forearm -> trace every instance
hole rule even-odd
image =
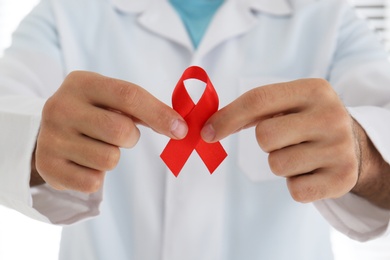
[[[353,193],[366,199],[372,203],[384,209],[390,209],[390,165],[384,161],[382,157],[364,131],[356,122],[356,132],[360,146],[361,167],[358,181],[356,185],[352,190]]]

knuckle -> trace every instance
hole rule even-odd
[[[349,141],[347,139],[349,138],[344,138],[344,140],[333,147],[333,153],[338,155],[334,163],[334,178],[335,184],[342,190],[348,188],[352,189],[356,183],[358,178],[359,168],[359,153],[356,149],[353,140]]]
[[[119,161],[120,155],[120,151],[118,147],[113,147],[113,146],[103,150],[105,151],[100,153],[99,152],[98,162],[103,170],[111,170],[115,168]]]
[[[312,79],[308,79],[308,84],[307,84],[310,97],[312,97],[314,101],[315,100],[322,99],[327,99],[334,96],[335,93],[329,83],[329,82],[324,79],[320,78],[314,78]]]
[[[354,160],[349,160],[344,163],[344,164],[340,169],[339,173],[336,175],[337,177],[338,186],[342,187],[344,189],[340,189],[343,190],[347,189],[348,191],[354,187],[358,179],[358,171],[359,171],[357,162]]]
[[[344,135],[348,135],[353,136],[353,123],[352,119],[346,110],[346,109],[342,108],[344,109],[339,109],[339,110],[334,112],[334,115],[338,121],[337,120],[337,124],[334,124],[336,128],[337,131],[344,134]]]
[[[326,89],[330,89],[330,85],[328,81],[322,78],[311,78],[306,80],[308,80],[309,85],[313,87],[313,89],[320,89],[324,90]]]
[[[281,160],[281,157],[276,153],[274,152],[269,154],[268,159],[269,165],[271,170],[275,175],[280,176],[284,176],[285,174],[285,165],[284,161]]]
[[[40,134],[38,139],[37,144],[35,155],[35,167],[38,172],[42,177],[47,176],[51,173],[56,172],[58,169],[58,164],[57,160],[59,159],[54,156],[54,155],[52,144],[50,141],[48,143],[46,140],[42,140],[41,134]]]
[[[333,172],[333,175],[331,179],[330,184],[333,188],[329,194],[328,193],[328,197],[337,198],[342,196],[349,192],[354,187],[356,183],[358,178],[357,175],[357,171],[356,173],[345,171],[345,170],[341,168],[340,167],[338,172]]]
[[[244,109],[247,110],[251,110],[254,108],[260,109],[268,102],[270,102],[269,97],[270,99],[270,96],[267,91],[265,87],[259,87],[252,90],[251,90],[246,94],[242,103]]]
[[[130,148],[134,146],[137,142],[139,137],[139,131],[137,127],[136,127],[131,119],[121,115],[112,114],[113,112],[104,111],[105,112],[97,114],[97,119],[93,121],[95,124],[97,120],[97,125],[103,129],[107,139],[107,142],[120,147],[126,147]]]
[[[315,201],[320,199],[325,198],[326,194],[325,195],[325,190],[322,188],[317,187],[309,185],[303,181],[304,178],[301,178],[304,176],[296,176],[298,177],[294,177],[288,178],[288,186],[290,193],[291,197],[296,201],[302,203],[307,203]]]
[[[160,110],[159,108],[157,112],[156,110],[156,114],[155,119],[154,117],[156,123],[155,124],[156,126],[160,126],[166,129],[169,129],[171,124],[173,115],[169,112],[167,112],[162,106]]]
[[[274,136],[274,130],[273,132],[272,128],[268,127],[266,121],[262,121],[262,122],[257,124],[255,131],[256,131],[256,138],[258,143],[262,150],[268,153],[272,151],[272,147]]]
[[[66,124],[70,119],[74,118],[76,113],[75,108],[69,105],[69,101],[73,102],[73,98],[63,92],[59,91],[49,98],[48,98],[43,107],[42,112],[42,124],[53,125]]]
[[[100,190],[103,185],[105,172],[94,172],[87,174],[78,180],[80,181],[79,182],[76,189],[82,192],[90,194],[94,193]]]
[[[322,78],[311,78],[313,79],[309,79],[312,86],[313,85],[317,87],[328,88],[330,87],[330,86],[329,82],[326,79]]]
[[[131,148],[135,146],[138,141],[140,133],[139,132],[138,128],[133,125],[134,124],[129,124],[121,123],[114,129],[113,136],[117,141],[116,141],[116,145],[120,146],[121,147],[126,147]]]
[[[352,123],[351,117],[350,116],[348,112],[342,103],[338,100],[335,100],[337,101],[329,105],[328,113],[327,113],[329,117],[334,120],[338,120],[339,124],[340,125],[344,127],[347,126],[350,128]]]
[[[350,139],[348,137],[353,137],[353,131],[352,122],[351,118],[344,107],[340,107],[336,108],[335,107],[324,110],[321,114],[321,116],[317,117],[317,126],[321,129],[326,129],[326,131],[323,131],[323,135],[327,135],[327,138],[332,138],[339,141],[345,141]]]
[[[98,119],[98,125],[102,127],[102,129],[107,129],[109,132],[109,134],[115,144],[119,144],[130,134],[131,130],[130,131],[131,124],[127,124],[122,118],[115,117],[110,114],[114,112],[112,112],[104,111],[104,112],[97,115]]]
[[[121,84],[117,84],[118,88],[117,93],[121,104],[128,106],[134,109],[139,105],[139,93],[140,89],[136,86],[131,84],[125,84],[119,83]]]
[[[295,188],[291,188],[290,191],[291,197],[296,201],[302,203],[308,203],[313,201],[313,190],[309,188],[301,189]]]
[[[71,71],[65,78],[62,84],[57,92],[60,91],[67,91],[77,87],[78,88],[84,88],[88,86],[90,86],[92,80],[88,73],[80,71]]]
[[[113,130],[117,129],[116,120],[113,119],[110,115],[108,111],[104,110],[103,109],[102,113],[98,113],[94,114],[96,118],[97,122],[97,124],[96,125],[101,127],[105,129],[108,129]],[[91,123],[95,125],[93,121]]]
[[[301,163],[303,158],[301,153],[299,150],[289,151],[284,149],[280,149],[270,153],[268,159],[269,165],[271,170],[275,175],[280,176],[286,176],[299,174],[304,172],[303,171]]]
[[[49,175],[47,174],[53,171],[52,161],[50,160],[46,160],[42,158],[42,154],[41,153],[37,151],[36,155],[35,164],[36,169],[39,174],[43,177]]]
[[[137,127],[133,127],[132,131],[129,136],[129,141],[126,147],[131,148],[135,146],[138,142],[140,137],[140,132],[138,128]]]
[[[60,102],[57,101],[56,96],[53,96],[49,98],[44,105],[42,112],[42,123],[46,123],[51,121],[53,119],[59,118],[57,117],[61,115],[62,114],[58,112],[64,110],[61,108],[63,108]]]
[[[42,155],[37,155],[35,163],[36,170],[38,173],[44,180],[47,183],[53,188],[57,190],[63,190],[65,189],[63,185],[61,183],[61,178],[59,175],[59,173],[63,168],[60,162],[61,161],[50,159],[51,160],[46,159],[42,159]]]
[[[118,123],[120,124],[116,124],[115,127],[112,128],[113,132],[114,133],[112,133],[115,140],[117,140],[118,145],[120,145],[123,141],[124,140],[129,136],[131,132],[130,127],[130,125],[122,123]]]
[[[76,70],[69,72],[65,79],[64,82],[70,83],[65,85],[68,87],[76,86],[81,86],[81,87],[85,86],[89,86],[93,83],[95,78],[98,74],[91,72],[83,71],[79,70]],[[77,82],[79,82],[78,84],[74,84]]]
[[[66,78],[67,79],[72,79],[79,78],[82,74],[82,72],[77,70],[75,70],[70,72],[69,72]]]
[[[296,189],[290,189],[290,193],[292,198],[297,202],[304,203],[308,203],[310,202],[308,194],[302,190]]]

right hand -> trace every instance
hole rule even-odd
[[[186,123],[178,113],[135,84],[103,76],[95,73],[78,71],[70,73],[55,94],[48,99],[43,109],[41,125],[35,153],[35,168],[46,183],[58,190],[72,190],[90,193],[98,191],[103,184],[105,172],[116,167],[120,156],[120,147],[131,148],[136,144],[140,136],[140,132],[136,125],[138,123],[145,125],[162,134],[175,139],[180,139],[184,138],[188,130]]]

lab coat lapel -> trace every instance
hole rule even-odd
[[[148,30],[154,33],[170,40],[187,48],[188,50],[193,51],[193,46],[186,30],[179,16],[171,5],[168,0],[110,0],[111,2],[119,12],[128,13],[138,13],[139,15],[138,22]]]
[[[169,39],[174,42],[183,46],[191,51],[193,50],[193,46],[190,39],[185,27],[181,19],[177,13],[168,1],[154,1],[154,4],[141,14],[139,21],[141,24],[151,31],[161,36]]]
[[[198,51],[196,55],[198,59],[204,56],[211,50],[228,39],[229,39],[244,33],[252,28],[256,22],[255,18],[253,16],[248,8],[244,8],[236,1],[228,1],[222,5],[215,15],[208,28],[198,48]]]
[[[199,59],[203,57],[210,51],[222,43],[231,38],[236,37],[250,30],[256,24],[256,20],[254,12],[263,12],[275,15],[286,15],[291,13],[292,9],[288,0],[224,0],[226,1],[217,12],[199,46],[195,56]],[[190,51],[194,51],[194,48],[184,25],[179,16],[171,5],[168,0],[109,0],[115,7],[118,11],[126,13],[139,13],[139,20],[140,24],[150,31],[181,45]]]
[[[291,14],[292,9],[287,0],[226,0],[226,1],[217,12],[201,42],[196,56],[199,59],[205,55],[220,44],[234,37],[236,37],[248,31],[256,24],[257,20],[254,12],[261,12],[268,13],[272,15],[286,15]]]

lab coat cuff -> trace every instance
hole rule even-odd
[[[92,218],[100,214],[99,206],[102,200],[102,189],[95,193],[89,194],[73,191],[60,191],[52,188],[47,184],[45,184],[31,189],[33,200],[33,207],[42,215],[46,216],[50,223],[58,225],[69,225]]]
[[[0,100],[0,125],[6,125],[7,127],[0,127],[0,142],[1,146],[0,151],[0,204],[18,211],[26,215],[35,219],[47,222],[47,218],[43,216],[32,207],[32,199],[29,185],[31,169],[31,159],[33,151],[35,147],[36,139],[40,124],[40,116],[42,108],[44,104],[44,100],[40,99],[23,97],[11,97],[2,97]]]
[[[326,220],[338,231],[353,239],[361,242],[371,240],[389,233],[390,211],[378,207],[358,196],[351,193],[349,193],[337,199],[327,199],[315,202],[313,203]]]

